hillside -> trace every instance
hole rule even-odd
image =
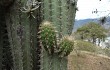
[[[75,52],[73,52],[71,53],[68,58],[69,61],[68,66],[68,70],[110,70],[110,57],[104,56],[105,55],[100,55],[88,52],[82,51],[81,50],[77,56]]]
[[[93,44],[92,43],[80,40],[76,40],[74,45],[74,49],[70,54],[68,57],[68,62],[69,60],[68,65],[68,70],[110,70],[110,57],[104,55],[108,54],[110,53],[108,52],[105,54],[105,50],[101,48],[100,47]]]

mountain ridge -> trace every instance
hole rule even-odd
[[[91,18],[87,18],[89,19],[82,19],[78,20],[76,19],[74,24],[73,31],[74,32],[80,27],[84,25],[89,23],[90,22],[94,22],[99,23],[100,21],[99,22],[100,18],[93,18],[95,19]],[[104,25],[105,28],[109,28],[110,26],[110,17],[108,17],[106,23]]]

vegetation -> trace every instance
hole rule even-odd
[[[48,69],[57,70],[67,70],[67,59],[63,58],[67,56],[68,56],[73,49],[74,45],[74,41],[71,37],[70,39],[70,36],[66,36],[60,39],[60,41],[58,41],[58,38],[60,38],[55,36],[58,35],[54,27],[51,22],[47,21],[45,22],[44,22],[41,24],[39,29],[40,29],[39,35],[41,46],[41,47],[45,49],[42,49],[42,50],[41,57],[42,55],[41,59],[42,63],[41,61],[41,68],[44,70],[50,70]],[[61,61],[65,62],[63,64],[64,66],[65,64],[65,66],[61,68],[60,66],[62,66],[62,63]],[[49,59],[50,61],[50,62],[48,61]],[[51,62],[51,66],[50,64]],[[47,68],[46,66],[47,64]],[[45,56],[42,56],[43,55]],[[55,65],[57,66],[54,66]]]
[[[80,40],[77,40],[76,42],[76,46],[75,46],[78,50],[82,51],[95,52],[97,51],[97,49],[96,45],[93,44],[89,42]]]
[[[90,22],[90,23],[83,26],[76,31],[77,34],[79,34],[81,39],[84,40],[85,39],[95,44],[97,39],[98,39],[99,45],[101,40],[103,41],[107,35],[106,36],[107,30],[105,29],[100,25],[94,22]]]
[[[110,57],[110,48],[104,48],[103,50],[105,54],[106,55]]]

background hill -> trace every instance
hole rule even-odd
[[[74,25],[73,32],[75,31],[80,27],[88,23],[89,22],[95,22],[99,23],[99,19],[101,18],[95,18],[93,19],[88,19],[76,20]],[[110,17],[108,17],[106,23],[105,22],[104,27],[109,28],[110,26]]]

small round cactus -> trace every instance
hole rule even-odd
[[[54,52],[56,45],[56,34],[55,29],[51,23],[52,22],[47,21],[43,22],[40,26],[40,37],[41,43],[45,50],[49,52],[50,54],[54,53]]]
[[[74,45],[74,41],[72,37],[70,36],[65,36],[65,38],[64,36],[60,42],[59,47],[59,51],[60,57],[68,56],[73,49]]]

